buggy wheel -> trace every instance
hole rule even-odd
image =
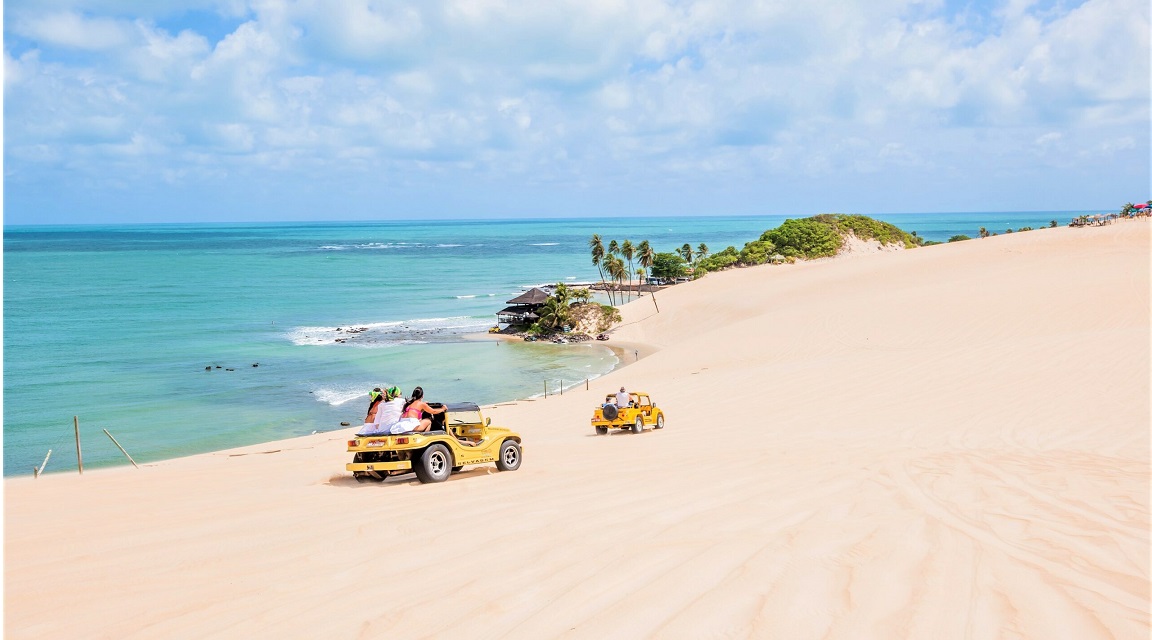
[[[662,414],[661,414],[657,416],[656,429],[663,429],[664,427],[664,419]]]
[[[436,443],[424,450],[413,465],[413,470],[421,483],[432,483],[441,482],[447,479],[451,473],[452,463],[452,457],[446,446],[440,443]]]
[[[595,429],[597,434],[600,435],[606,435],[609,431],[608,427],[604,426],[596,426]]]
[[[642,416],[637,416],[635,423],[633,426],[633,433],[641,433],[644,429],[644,425]]]
[[[512,440],[508,439],[503,441],[500,448],[499,455],[496,461],[497,468],[501,471],[513,471],[519,468],[522,461],[522,453],[519,444]]]

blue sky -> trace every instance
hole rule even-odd
[[[266,0],[7,0],[4,4],[4,224],[646,215],[784,214],[1097,209],[1150,198],[1150,12],[1148,0],[1029,1],[877,0],[866,2],[603,0],[510,1]]]

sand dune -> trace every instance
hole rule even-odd
[[[360,486],[343,471],[345,433],[331,433],[132,468],[5,480],[5,635],[9,637],[334,637],[827,638],[1147,638],[1149,634],[1150,340],[1150,224],[1136,220],[1093,229],[1048,229],[907,251],[720,273],[658,293],[659,315],[647,297],[628,304],[614,342],[643,345],[648,356],[582,389],[541,400],[500,404],[488,414],[525,435],[525,465],[517,472],[471,469],[440,485],[421,486],[412,479]],[[595,436],[587,422],[597,398],[620,385],[650,392],[670,418],[663,431]]]

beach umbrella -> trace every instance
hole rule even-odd
[[[1143,209],[1147,207],[1146,203],[1135,204],[1134,207],[1136,209]]]

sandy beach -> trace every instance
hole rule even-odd
[[[248,637],[333,638],[1009,638],[1148,638],[1150,631],[1150,223],[1146,219],[1084,229],[1058,228],[820,262],[730,270],[659,292],[624,306],[612,343],[644,346],[644,358],[563,396],[497,404],[486,415],[524,435],[524,465],[516,472],[471,468],[438,485],[419,485],[412,476],[359,485],[345,470],[347,430],[147,465],[5,480],[5,638],[160,638]],[[587,422],[599,397],[620,386],[650,393],[669,418],[664,430],[596,436]]]

